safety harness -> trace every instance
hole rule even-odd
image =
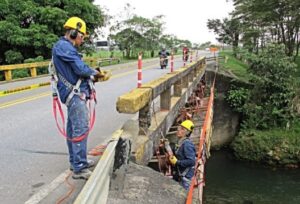
[[[84,93],[80,93],[80,86],[82,82],[81,78],[77,81],[75,85],[73,85],[68,81],[59,73],[57,71],[55,66],[53,62],[53,56],[52,59],[50,63],[49,62],[48,70],[51,77],[51,87],[53,99],[53,113],[56,123],[58,129],[61,135],[71,142],[79,142],[85,139],[94,126],[96,113],[95,108],[97,103],[96,96],[96,92],[95,87],[91,79],[89,79],[88,83],[91,91],[90,96],[89,103],[88,107],[90,111],[90,123],[88,131],[82,135],[74,138],[69,138],[66,133],[64,113],[62,109],[61,102],[58,96],[57,84],[59,80],[71,91],[67,97],[67,99],[65,103],[66,106],[68,106],[72,98],[76,95],[77,95],[82,98],[86,97]],[[61,119],[62,124],[60,127],[59,121],[58,123],[57,109],[58,109]],[[91,101],[94,101],[93,109]]]

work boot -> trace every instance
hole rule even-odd
[[[86,168],[90,168],[95,166],[95,162],[92,160],[87,160],[87,162],[88,164]],[[74,166],[70,165],[70,171],[73,171],[73,167]]]
[[[75,179],[81,179],[88,180],[89,176],[90,177],[92,173],[89,169],[82,169],[82,170],[76,173],[73,173],[72,178]]]

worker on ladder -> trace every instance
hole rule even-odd
[[[194,123],[190,120],[185,120],[178,126],[177,135],[179,139],[178,143],[178,147],[175,153],[175,156],[171,156],[169,159],[172,165],[175,166],[175,172],[174,179],[180,182],[180,183],[184,188],[184,189],[188,190],[190,186],[191,180],[194,174],[195,158],[196,154],[195,147],[193,143],[190,139],[190,137],[194,128]]]
[[[94,162],[91,160],[87,161],[87,136],[90,130],[89,123],[90,123],[89,112],[87,105],[87,101],[95,95],[95,90],[91,79],[95,81],[102,77],[100,72],[91,68],[82,61],[82,56],[78,53],[77,49],[84,41],[87,34],[86,27],[86,23],[81,19],[77,17],[72,17],[68,19],[64,25],[65,35],[59,39],[52,49],[52,62],[54,69],[51,80],[56,78],[55,86],[52,86],[53,92],[53,96],[59,96],[60,101],[66,105],[68,118],[66,132],[63,128],[60,132],[67,138],[67,143],[69,154],[70,169],[73,171],[73,179],[88,179],[92,173],[88,168],[94,166]]]

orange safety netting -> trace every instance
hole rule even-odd
[[[206,140],[207,127],[210,126],[211,121],[210,120],[212,112],[213,103],[214,99],[214,92],[215,80],[216,76],[215,75],[214,80],[211,89],[210,96],[208,104],[208,106],[204,122],[200,136],[200,141],[198,149],[199,150],[198,153],[196,162],[195,167],[195,172],[193,177],[192,178],[190,188],[187,196],[186,203],[187,204],[191,204],[193,200],[193,194],[195,187],[201,188],[202,193],[203,192],[202,189],[203,189],[204,181],[199,181],[201,182],[196,184],[197,178],[198,169],[200,161],[204,162],[201,164],[205,166],[205,162],[202,161],[202,159],[205,153],[204,145],[205,140]],[[201,177],[202,179],[204,176],[204,171],[200,171],[199,173],[202,174]],[[202,194],[199,195],[199,200],[202,200]]]

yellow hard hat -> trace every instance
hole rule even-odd
[[[186,120],[182,122],[181,125],[183,127],[190,131],[192,131],[194,128],[194,123],[190,120]]]
[[[77,17],[72,17],[68,19],[64,25],[65,30],[66,29],[70,28],[71,29],[75,29],[84,34],[85,36],[86,34],[86,24],[81,18]]]

